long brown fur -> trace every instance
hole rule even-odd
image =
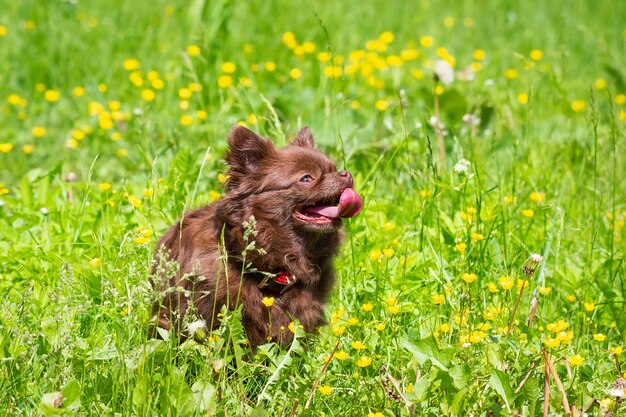
[[[324,323],[323,306],[335,280],[332,261],[338,251],[341,239],[341,219],[335,219],[331,229],[301,224],[293,216],[294,208],[321,201],[332,201],[345,189],[354,185],[348,171],[337,172],[335,164],[314,146],[314,140],[309,128],[303,128],[288,146],[277,150],[271,142],[238,125],[231,131],[226,159],[229,169],[225,195],[212,204],[188,213],[165,233],[157,245],[157,252],[164,249],[168,259],[178,262],[179,271],[169,278],[159,268],[157,256],[154,287],[165,295],[153,311],[159,326],[184,335],[183,318],[190,308],[212,328],[219,325],[218,313],[224,304],[230,309],[242,304],[243,323],[251,346],[255,347],[271,339],[285,345],[294,338],[288,327],[295,317],[308,333],[313,333]],[[282,294],[259,288],[259,284],[265,276],[262,272],[277,273],[283,271],[292,272],[298,282]],[[256,220],[255,235],[244,240],[244,223],[252,217]],[[242,254],[251,241],[255,241],[255,249],[246,251],[245,263],[256,271],[241,273],[245,269]],[[262,304],[263,297],[275,297],[275,302],[269,309]],[[315,177],[314,183],[303,183],[299,180],[304,174]]]

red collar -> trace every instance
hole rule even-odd
[[[268,275],[263,279],[259,285],[259,289],[266,289],[281,294],[288,290],[292,286],[297,282],[297,278],[291,273],[286,271],[281,271],[273,275]]]

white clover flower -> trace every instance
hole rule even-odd
[[[433,128],[438,129],[445,129],[445,125],[435,116],[431,116],[429,120],[429,122]]]
[[[437,131],[443,136],[447,136],[448,132],[445,125],[435,116],[431,116],[429,120],[429,124]]]
[[[204,320],[197,320],[193,322],[188,324],[188,329],[189,335],[193,337],[194,336],[200,331],[204,329],[206,325],[206,321]]]
[[[462,121],[470,126],[477,126],[480,124],[481,120],[480,118],[472,114],[466,114],[462,117]]]
[[[443,84],[447,85],[453,82],[455,77],[454,71],[451,65],[447,61],[443,60],[437,60],[434,66],[434,73],[437,79],[443,83]]]
[[[626,383],[626,379],[625,379],[621,377],[619,378],[618,378],[613,386],[609,391],[609,395],[613,396],[620,399],[624,398],[626,395],[625,396]]]
[[[460,175],[464,175],[469,177],[471,175],[470,168],[471,162],[465,159],[461,159],[454,165],[453,170],[456,173]]]

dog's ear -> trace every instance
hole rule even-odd
[[[304,147],[308,147],[313,148],[315,144],[314,138],[310,128],[306,126],[301,128],[291,143],[292,145]]]
[[[233,172],[238,172],[244,174],[257,169],[263,160],[271,156],[276,152],[272,142],[261,137],[252,131],[242,126],[234,126],[228,139],[229,147],[225,159]]]

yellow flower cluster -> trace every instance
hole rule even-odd
[[[134,239],[134,242],[139,245],[143,245],[147,243],[152,235],[153,234],[152,229],[146,226],[141,225],[137,225],[134,230],[136,235]]]
[[[563,344],[568,345],[572,340],[574,335],[573,331],[565,331],[569,328],[569,324],[563,320],[558,320],[557,322],[551,323],[547,325],[547,329],[554,334],[543,341],[545,345],[550,348],[554,348],[558,347]]]
[[[392,258],[395,253],[394,249],[388,248],[382,249],[375,248],[377,249],[374,249],[369,252],[369,256],[372,261],[380,261],[384,258]]]

